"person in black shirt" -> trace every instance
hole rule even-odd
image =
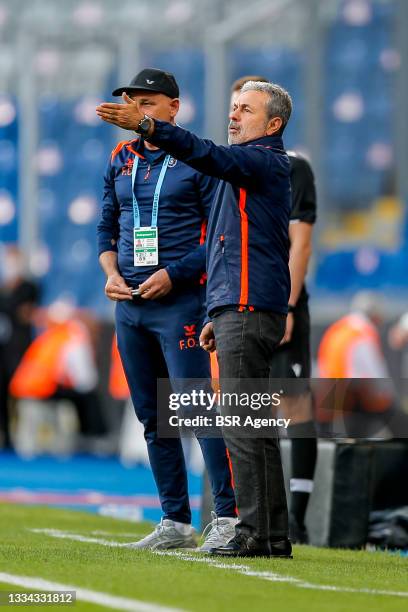
[[[316,217],[316,192],[313,172],[309,163],[305,158],[294,152],[288,151],[291,167],[290,175],[292,191],[292,210],[289,229],[290,247],[289,265],[291,277],[291,289],[285,335],[276,353],[270,376],[274,378],[288,378],[305,379],[303,384],[296,383],[296,391],[286,397],[282,405],[285,417],[292,419],[287,433],[291,440],[291,461],[292,465],[290,485],[291,495],[289,521],[291,541],[295,543],[308,543],[308,536],[304,522],[309,498],[313,488],[313,480],[317,456],[317,442],[313,414],[312,396],[308,382],[311,374],[310,341],[310,320],[308,302],[308,295],[305,285],[305,278],[312,249],[312,232]],[[232,84],[231,91],[231,105],[233,104],[243,85],[248,81],[268,81],[263,76],[243,76]]]
[[[290,483],[291,496],[289,521],[291,542],[308,543],[308,536],[304,521],[310,494],[313,489],[313,480],[317,456],[317,442],[313,414],[312,396],[308,381],[311,375],[310,342],[310,319],[308,303],[308,294],[304,282],[312,249],[312,232],[316,217],[316,195],[313,172],[308,161],[296,153],[288,151],[291,167],[291,180],[293,205],[289,229],[290,249],[291,294],[289,300],[289,311],[285,335],[280,346],[276,351],[276,357],[271,375],[274,378],[294,378],[305,381],[286,398],[282,406],[286,417],[291,419],[291,424],[288,428],[288,435],[291,440],[291,457],[292,467]]]

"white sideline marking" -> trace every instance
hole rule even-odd
[[[167,556],[176,557],[183,561],[199,563],[204,563],[216,568],[235,572],[240,574],[257,578],[273,582],[280,582],[292,584],[294,587],[315,590],[350,593],[377,595],[401,597],[408,598],[408,591],[394,591],[363,588],[358,588],[318,584],[308,582],[291,576],[287,576],[269,571],[255,571],[248,565],[237,564],[221,562],[208,556],[196,556],[192,554],[187,554],[180,551],[168,551],[154,550],[153,553],[159,556]],[[57,529],[30,529],[31,532],[40,533],[54,537],[96,544],[113,547],[125,547],[129,545],[113,541],[87,537],[62,531]]]
[[[35,533],[39,533],[60,539],[68,539],[72,541],[78,541],[80,542],[97,544],[110,547],[128,547],[128,543],[117,542],[112,540],[105,540],[103,539],[85,536],[78,534],[74,534],[56,529],[30,529],[30,531]]]
[[[36,589],[42,591],[75,591],[77,600],[83,601],[110,608],[132,612],[182,612],[177,608],[173,608],[122,597],[114,596],[106,593],[88,590],[71,585],[67,585],[42,579],[43,578],[21,576],[0,572],[0,583],[4,583],[30,589]]]
[[[171,551],[153,551],[155,554],[163,556],[175,556],[184,561],[193,562],[203,562],[217,568],[235,571],[240,574],[251,576],[274,582],[280,582],[291,583],[294,587],[316,590],[365,594],[404,597],[408,597],[408,592],[381,590],[365,588],[342,587],[310,583],[290,576],[286,576],[272,572],[266,571],[254,571],[248,566],[219,563],[210,558],[202,557],[196,557],[192,555],[187,555],[181,552]]]
[[[115,532],[100,530],[94,530],[89,533],[92,535],[112,536],[119,537],[143,537],[147,534],[143,533],[137,532]]]
[[[153,553],[160,556],[175,556],[184,561],[204,563],[220,569],[234,571],[241,574],[262,578],[269,580],[284,582],[302,582],[297,579],[289,576],[285,576],[268,571],[257,572],[253,570],[247,565],[231,564],[221,562],[206,556],[200,557],[193,555],[187,555],[186,553],[175,551],[164,551],[154,550]]]

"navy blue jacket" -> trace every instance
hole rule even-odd
[[[99,254],[108,251],[118,251],[118,265],[121,274],[130,286],[137,286],[160,268],[166,268],[174,285],[179,287],[190,282],[199,281],[206,268],[204,240],[206,225],[218,181],[197,171],[180,161],[171,158],[163,183],[160,196],[158,222],[159,250],[159,266],[135,267],[133,261],[133,233],[132,164],[137,154],[139,159],[135,183],[135,193],[138,201],[142,226],[150,226],[154,192],[166,153],[162,150],[156,151],[147,150],[142,139],[136,139],[119,143],[112,153],[105,173],[103,203],[100,220],[97,229]]]
[[[155,121],[155,130],[150,141],[197,170],[204,173],[221,179],[212,208],[207,231],[207,310],[210,316],[216,308],[230,305],[286,313],[290,291],[288,226],[291,210],[290,163],[280,136],[267,136],[241,145],[217,146],[212,141],[200,139],[188,131],[164,122]]]

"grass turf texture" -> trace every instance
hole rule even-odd
[[[131,523],[79,512],[46,508],[0,504],[0,572],[35,577],[120,596],[194,611],[209,610],[253,610],[333,612],[343,611],[352,612],[367,609],[371,612],[408,610],[408,598],[360,593],[334,592],[300,588],[291,583],[271,581],[169,556],[158,556],[152,553],[59,539],[30,531],[30,529],[57,529],[72,533],[122,542],[133,541],[127,534],[135,532],[138,537],[151,529],[151,525]],[[256,572],[270,572],[293,577],[315,584],[351,588],[401,591],[408,592],[408,559],[386,554],[313,548],[299,546],[294,548],[295,560],[245,559],[224,561],[229,565],[244,565]],[[72,610],[94,610],[101,607],[78,600]],[[24,591],[25,589],[0,583],[0,590]],[[93,535],[92,531],[103,531],[103,535]],[[50,605],[47,609],[57,608]]]

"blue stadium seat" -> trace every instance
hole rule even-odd
[[[2,97],[2,103],[7,106],[10,105],[10,113],[13,106],[16,114],[14,119],[10,116],[10,122],[0,125],[0,194],[10,199],[15,209],[15,217],[10,221],[6,223],[7,217],[0,216],[0,242],[16,242],[18,233],[18,112],[17,101],[12,98]]]
[[[246,74],[258,74],[278,83],[287,89],[293,98],[294,108],[292,117],[284,136],[285,144],[289,149],[304,144],[304,98],[302,84],[302,60],[300,54],[283,47],[269,46],[253,49],[254,48],[235,47],[231,49],[229,60],[231,68],[231,77],[232,81]]]
[[[354,253],[349,251],[339,251],[339,252],[327,254],[321,253],[319,257],[315,279],[316,286],[320,289],[332,292],[343,292],[352,289],[357,285],[357,276],[354,264]]]
[[[183,126],[199,135],[203,135],[204,123],[204,55],[201,49],[194,47],[183,47],[185,48],[168,49],[161,51],[157,51],[144,48],[141,65],[156,67],[172,72],[175,75],[180,88],[181,98],[185,97],[190,99],[194,106],[194,115],[191,121],[183,121]]]
[[[40,231],[41,239],[51,251],[51,268],[42,280],[44,291],[44,302],[49,303],[68,291],[73,294],[78,305],[93,307],[100,311],[103,299],[103,274],[99,267],[96,249],[96,217],[91,218],[87,224],[74,224],[69,216],[69,208],[72,201],[78,197],[90,195],[99,204],[103,187],[103,176],[110,153],[115,143],[116,135],[111,127],[99,122],[92,123],[92,118],[87,122],[80,121],[76,110],[81,100],[62,101],[52,98],[45,98],[40,101],[39,107],[41,142],[43,146],[58,146],[64,166],[53,175],[44,174],[40,176],[40,196],[44,193],[44,203],[40,202]],[[81,265],[72,252],[73,246],[78,242],[89,246]],[[110,99],[110,92],[106,92],[101,98]],[[102,299],[98,294],[100,289],[102,293]]]
[[[393,28],[394,8],[391,3],[385,3],[374,0],[370,3],[372,10],[371,20],[359,27],[345,22],[343,15],[345,2],[340,3],[338,17],[328,31],[325,58],[325,111],[326,137],[324,162],[326,181],[330,197],[336,205],[341,204],[345,208],[359,205],[365,206],[381,193],[385,172],[371,168],[367,162],[367,154],[375,136],[377,142],[390,143],[393,134],[391,120],[395,95],[393,74],[385,71],[380,62],[380,56],[382,51],[393,47]],[[334,115],[333,106],[340,97],[350,93],[355,93],[361,96],[364,106],[362,116],[358,121],[347,123]]]
[[[339,11],[325,38],[323,82],[324,104],[322,115],[325,137],[322,168],[328,196],[324,205],[345,209],[367,208],[381,192],[390,169],[376,169],[371,166],[366,155],[374,143],[392,144],[392,125],[395,73],[386,71],[380,61],[381,53],[394,46],[393,35],[394,3],[372,0],[372,17],[365,25],[356,26],[346,22],[343,16],[343,2],[339,2]],[[40,236],[51,251],[51,268],[43,279],[45,303],[49,302],[68,292],[73,293],[78,305],[90,307],[102,314],[111,312],[111,305],[103,294],[104,279],[96,256],[95,217],[85,224],[75,224],[69,216],[69,207],[74,199],[88,194],[100,201],[102,178],[110,152],[117,138],[116,131],[105,124],[80,120],[77,110],[83,99],[62,100],[48,95],[39,100],[41,146],[50,145],[58,147],[63,161],[63,167],[53,175],[44,173],[40,177]],[[291,148],[304,144],[305,111],[303,78],[304,60],[300,53],[285,47],[272,45],[256,47],[231,46],[228,52],[231,80],[250,73],[258,73],[280,83],[290,91],[294,101],[294,112],[285,136],[285,144]],[[361,274],[355,267],[355,250],[347,249],[319,255],[314,283],[317,289],[329,292],[350,293],[361,287],[403,286],[406,276],[407,246],[397,253],[381,253],[378,268],[370,275]],[[161,67],[175,73],[183,96],[190,99],[194,107],[191,120],[182,122],[186,127],[202,135],[204,127],[204,95],[205,63],[202,49],[193,46],[158,50],[144,46],[139,64]],[[0,183],[18,203],[17,166],[16,152],[9,144],[18,142],[18,120],[0,129]],[[333,113],[333,106],[341,96],[354,92],[361,96],[364,106],[362,116],[353,122],[345,122]],[[11,224],[0,226],[0,241],[17,239],[17,222],[15,218]],[[111,90],[118,85],[117,67],[113,67],[106,81],[106,91],[101,93],[101,99],[111,99]],[[404,244],[408,244],[408,216],[403,226]],[[71,253],[74,246],[83,251]]]

